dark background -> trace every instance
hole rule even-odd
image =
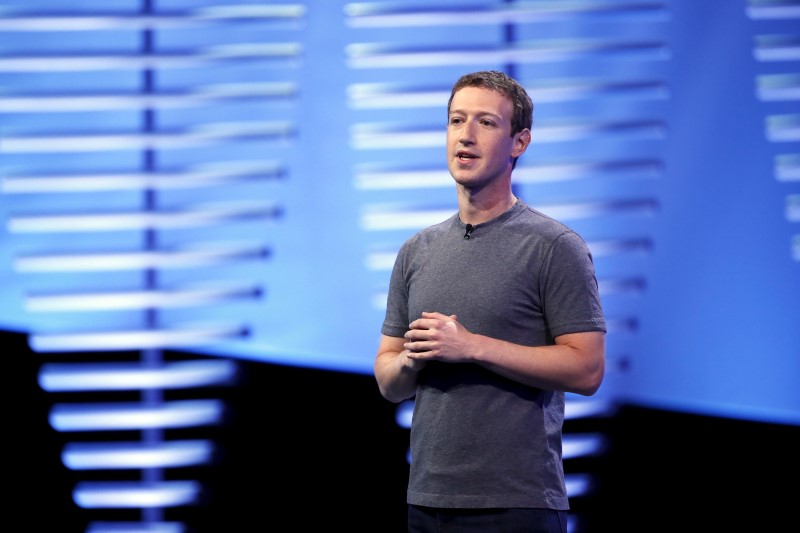
[[[395,423],[395,405],[382,399],[372,376],[242,361],[239,381],[233,386],[206,389],[206,397],[222,397],[229,409],[223,425],[192,430],[199,437],[214,438],[219,450],[214,464],[200,468],[170,470],[170,477],[201,480],[205,493],[200,505],[168,511],[165,519],[184,520],[194,533],[218,533],[235,531],[357,531],[391,533],[404,531],[407,431]],[[622,405],[611,417],[567,420],[565,432],[600,431],[607,436],[610,445],[603,455],[565,461],[566,472],[590,472],[595,480],[591,494],[572,499],[572,514],[581,532],[712,531],[785,531],[797,492],[794,487],[799,473],[800,427],[714,417]],[[9,523],[23,519],[31,531],[84,532],[89,521],[121,518],[125,512],[81,510],[70,499],[74,484],[87,479],[87,472],[69,472],[58,457],[63,444],[75,435],[57,433],[47,423],[48,409],[60,396],[40,390],[35,380],[42,357],[29,351],[23,335],[1,334],[7,363],[3,402],[12,419],[3,438],[8,477],[5,517]]]

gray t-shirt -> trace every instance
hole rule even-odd
[[[403,243],[393,268],[382,334],[402,338],[410,323],[426,311],[455,315],[469,331],[527,346],[552,345],[555,337],[568,333],[606,330],[592,259],[584,240],[568,227],[519,201],[510,210],[492,220],[476,226],[465,240],[466,225],[456,216],[423,230]],[[526,386],[471,363],[447,363],[432,361],[419,373],[411,431],[411,462],[407,503],[425,506],[451,508],[490,508],[529,507],[565,510],[569,509],[561,457],[564,393]]]

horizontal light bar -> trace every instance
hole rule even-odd
[[[239,298],[258,297],[262,292],[261,287],[254,285],[177,288],[168,290],[155,290],[69,293],[65,294],[47,294],[27,295],[24,300],[26,310],[30,312],[74,312],[134,309],[155,309],[209,305]]]
[[[796,154],[792,154],[790,155],[778,155],[775,159],[775,172],[776,178],[780,181],[800,181],[800,155]]]
[[[376,252],[368,253],[366,257],[365,265],[368,270],[377,271],[389,271],[393,268],[397,255],[397,251]]]
[[[567,204],[540,206],[535,207],[553,218],[564,220],[574,220],[606,215],[624,214],[629,215],[651,216],[657,214],[658,204],[656,200],[645,198],[641,199],[575,204]]]
[[[800,114],[794,114],[792,115],[772,115],[767,117],[766,122],[766,132],[768,140],[775,142],[800,141]]]
[[[513,179],[515,183],[542,183],[571,180],[593,177],[651,179],[662,177],[664,173],[664,165],[660,160],[622,160],[591,162],[582,162],[529,166],[521,166],[515,170]],[[663,132],[660,125],[652,124],[649,126]]]
[[[565,404],[565,419],[568,420],[591,417],[602,416],[602,417],[612,415],[615,409],[613,405],[607,401],[596,399],[580,399],[574,395],[568,393]]]
[[[183,522],[89,522],[84,533],[185,533],[189,530]]]
[[[754,2],[751,0],[746,10],[747,16],[752,19],[756,20],[771,19],[775,20],[788,19],[796,19],[800,18],[800,5],[798,5],[792,0],[777,1],[766,3]]]
[[[397,90],[387,85],[372,85],[360,84],[348,86],[348,102],[351,108],[358,109],[418,108],[423,107],[445,107],[450,94],[449,90],[432,91],[412,90]]]
[[[136,362],[74,363],[46,363],[41,366],[38,376],[38,383],[43,390],[50,392],[99,391],[122,390],[171,389],[212,386],[232,383],[237,374],[237,364],[229,359],[214,359],[210,360],[168,362],[155,367]]]
[[[184,211],[162,212],[150,212],[94,213],[48,215],[21,215],[8,217],[7,230],[12,233],[95,232],[130,230],[192,228],[219,224],[240,219],[270,219],[279,217],[282,213],[282,208],[276,205],[242,203],[236,204],[232,203],[227,205],[209,206],[195,206]]]
[[[204,20],[249,20],[258,18],[275,19],[298,19],[305,16],[307,11],[307,6],[296,3],[286,3],[277,5],[260,4],[252,5],[225,5],[201,7],[189,12],[194,17]]]
[[[634,277],[636,276],[617,279],[602,278],[598,280],[600,294],[603,296],[623,294],[638,296],[642,295],[645,291],[647,286],[646,281],[643,277]]]
[[[71,333],[57,334],[31,333],[29,343],[33,352],[69,352],[78,351],[131,350],[175,348],[207,345],[227,339],[246,336],[248,329],[240,325],[222,326],[188,327],[181,329],[154,329],[102,332]]]
[[[652,239],[648,238],[640,238],[638,239],[623,239],[603,241],[588,241],[587,245],[595,258],[627,253],[641,253],[648,254],[652,253],[654,246]]]
[[[422,228],[446,220],[454,214],[454,210],[451,208],[438,210],[414,210],[392,211],[375,211],[362,215],[360,224],[362,229],[366,231],[397,230],[405,230]]]
[[[83,55],[18,57],[0,56],[0,73],[70,72],[159,69],[197,68],[223,62],[263,60],[299,60],[303,51],[301,43],[269,43],[224,45],[187,53],[140,55]]]
[[[757,95],[760,100],[765,101],[787,101],[800,100],[800,75],[793,74],[789,75],[785,74],[762,75],[757,77]]]
[[[666,15],[664,3],[644,2],[638,4],[629,2],[607,3],[600,5],[594,2],[574,2],[551,2],[540,5],[504,7],[436,9],[411,9],[403,7],[398,8],[399,4],[357,3],[345,5],[346,22],[352,27],[390,27],[462,25],[489,25],[506,24],[543,23],[561,20],[584,19],[590,15],[619,15],[628,16],[641,13],[654,13],[662,16]]]
[[[146,15],[137,15],[133,13],[123,16],[50,16],[26,14],[20,11],[9,11],[0,18],[0,31],[26,32],[45,31],[137,30],[202,27],[211,22],[298,20],[306,15],[306,6],[298,4],[282,4],[284,5],[232,6],[215,6],[178,13]]]
[[[395,68],[450,67],[458,65],[480,65],[504,63],[514,64],[556,62],[576,59],[591,55],[609,58],[621,56],[665,60],[669,59],[668,47],[662,42],[652,42],[634,41],[628,42],[605,40],[588,41],[570,40],[525,46],[521,45],[495,49],[485,48],[472,48],[445,50],[406,51],[401,48],[370,44],[352,44],[346,47],[347,63],[350,68]]]
[[[220,423],[223,415],[223,403],[218,400],[187,400],[183,401],[162,402],[154,405],[144,403],[116,402],[74,404],[55,404],[50,411],[48,418],[50,424],[55,430],[63,432],[132,430],[182,428],[216,424]]]
[[[570,498],[578,497],[586,495],[590,493],[592,489],[592,476],[589,474],[565,474],[565,481],[567,492]]]
[[[800,58],[800,41],[796,35],[758,35],[756,38],[756,46],[753,52],[756,60],[765,62],[774,61],[794,61]]]
[[[800,222],[800,195],[787,195],[785,202],[785,208],[784,212],[787,221],[792,222]]]
[[[606,437],[599,433],[591,433],[587,434],[564,434],[562,452],[564,459],[570,459],[601,454],[607,449],[607,444]]]
[[[599,96],[614,96],[627,99],[640,98],[665,99],[669,97],[670,92],[665,82],[659,81],[641,80],[619,81],[600,79],[594,80],[579,81],[532,85],[526,88],[535,104],[574,101],[595,99]]]
[[[88,272],[147,269],[171,269],[199,267],[241,260],[267,257],[271,251],[263,245],[209,245],[171,250],[124,252],[25,255],[15,258],[14,269],[19,272],[63,272],[84,271]]]
[[[177,93],[123,94],[59,94],[41,93],[17,95],[7,93],[0,95],[0,112],[46,113],[92,111],[184,108],[196,107],[222,100],[234,100],[296,97],[299,90],[298,84],[290,82],[270,82],[268,83],[242,83],[201,86],[190,92]]]
[[[188,530],[185,524],[180,522],[155,522],[151,521],[145,522],[90,522],[87,526],[85,533],[186,533]]]
[[[161,482],[84,482],[78,483],[73,491],[73,499],[79,507],[96,509],[101,508],[158,508],[179,506],[197,503],[200,493],[200,484],[195,481],[163,481]]]
[[[67,443],[61,453],[62,461],[66,467],[72,470],[127,469],[169,468],[200,465],[211,463],[214,447],[213,442],[206,440],[185,440],[154,443],[134,442],[109,442]]]
[[[175,133],[82,134],[39,135],[23,136],[7,134],[3,137],[3,150],[5,154],[18,153],[59,152],[97,152],[127,150],[162,149],[181,149],[208,146],[233,140],[256,139],[285,139],[294,134],[294,124],[284,121],[273,122],[214,124]]]
[[[160,190],[186,189],[205,187],[240,181],[283,177],[286,173],[285,166],[279,162],[244,165],[232,162],[225,168],[213,168],[190,170],[182,172],[134,173],[71,175],[7,176],[0,179],[0,192],[7,194],[46,193],[72,193],[151,189]]]
[[[357,150],[382,149],[404,150],[408,148],[441,147],[445,145],[446,132],[444,124],[440,129],[429,131],[420,130],[414,131],[392,131],[382,130],[378,127],[371,127],[371,125],[355,125],[352,129],[350,144],[352,148]]]
[[[374,172],[366,171],[358,171],[355,176],[355,185],[357,189],[366,190],[390,190],[407,189],[452,187],[453,179],[447,170],[422,170],[418,171],[378,171]]]

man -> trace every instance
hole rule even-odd
[[[563,224],[526,205],[512,193],[511,172],[531,141],[533,103],[522,86],[501,72],[484,71],[462,76],[453,87],[448,105],[447,162],[456,187],[458,212],[446,221],[424,229],[406,241],[400,249],[391,276],[386,315],[374,367],[380,393],[393,403],[414,397],[410,447],[411,461],[407,495],[409,532],[566,532],[568,504],[561,454],[565,391],[590,396],[599,389],[605,370],[605,324],[591,255],[582,238]]]

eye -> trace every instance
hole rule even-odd
[[[494,122],[490,120],[486,119],[483,119],[479,121],[481,125],[489,127],[494,126]]]
[[[463,120],[459,117],[451,117],[449,123],[452,124],[459,124],[463,122]]]

